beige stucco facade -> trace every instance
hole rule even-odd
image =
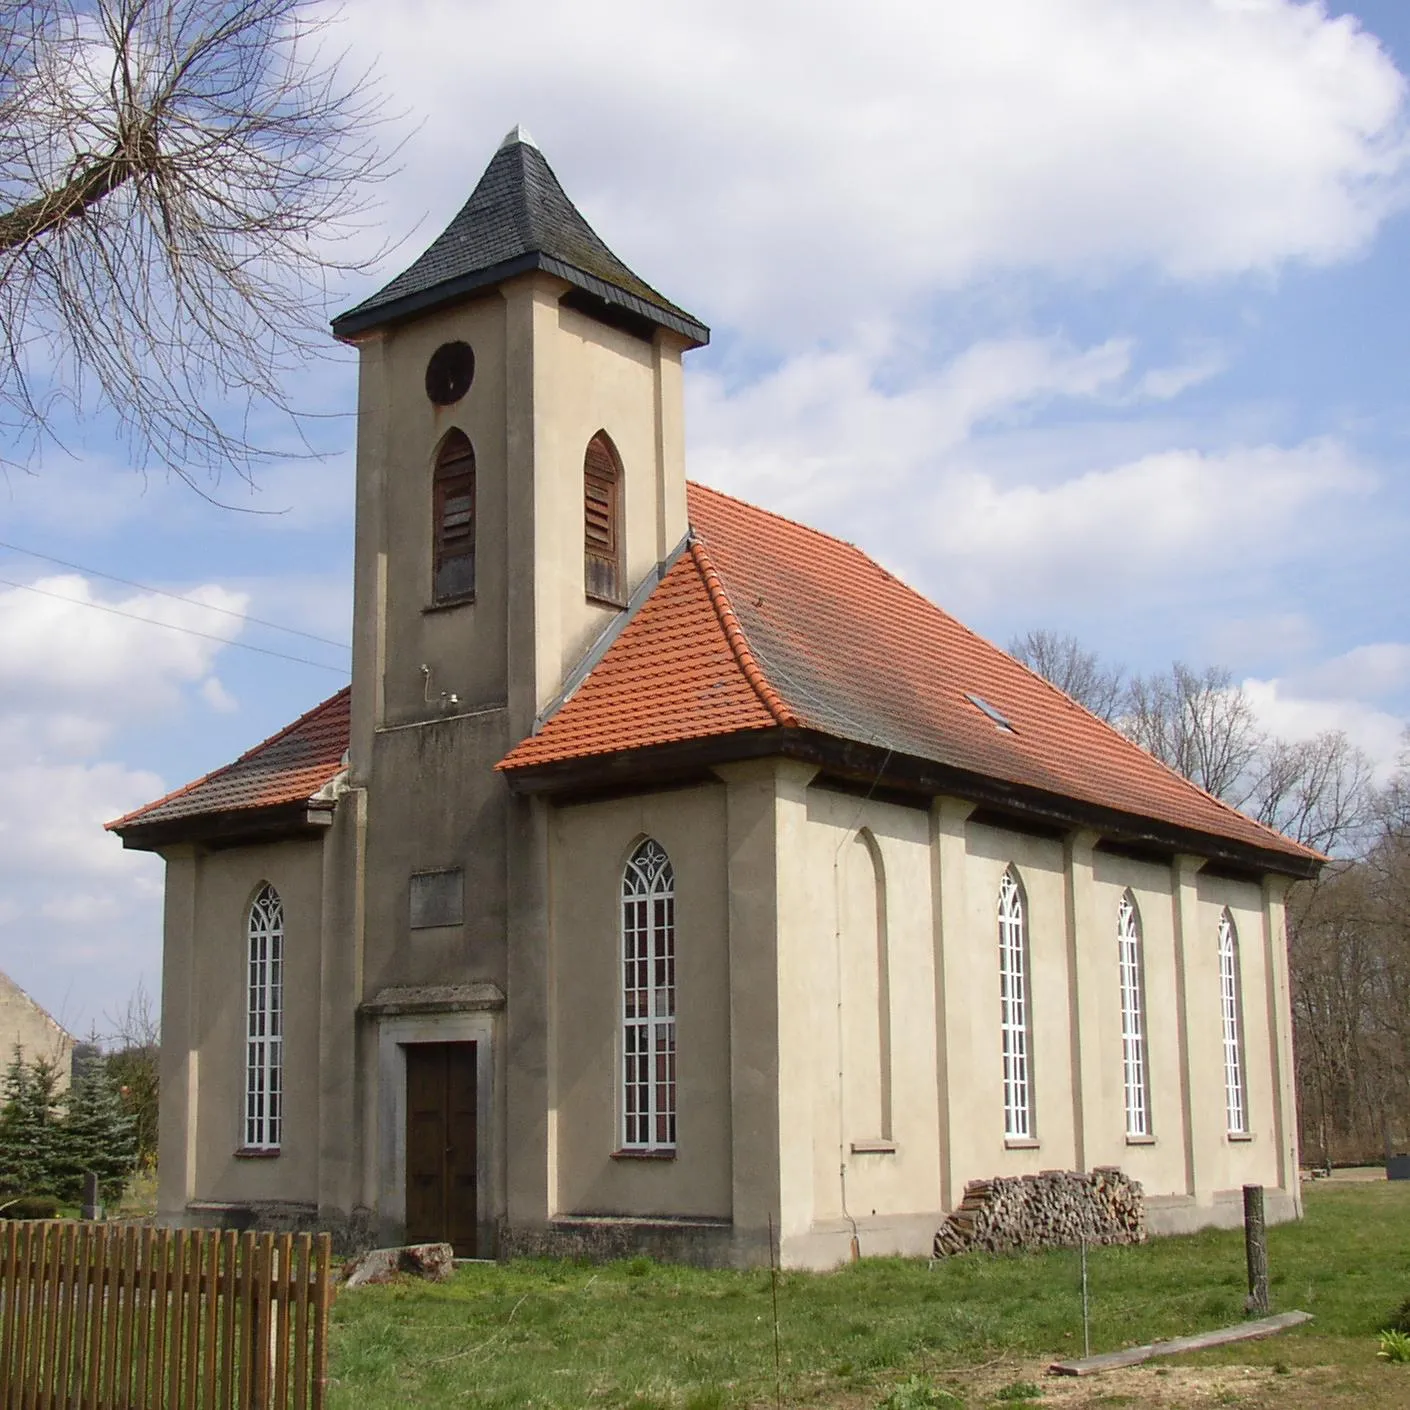
[[[785,1265],[830,1266],[852,1253],[922,1252],[969,1179],[1116,1164],[1144,1182],[1155,1227],[1176,1229],[1231,1219],[1241,1183],[1266,1184],[1273,1218],[1298,1212],[1282,882],[1210,871],[1197,855],[1125,854],[1094,832],[1032,828],[949,795],[898,800],[783,758],[718,764],[681,784],[639,789],[612,776],[559,798],[517,795],[493,767],[577,679],[624,614],[584,594],[583,448],[605,430],[621,458],[627,590],[640,597],[687,535],[680,335],[622,330],[563,302],[564,280],[527,272],[451,305],[360,335],[352,737],[330,825],[279,839],[167,846],[160,1208],[169,1221],[282,1217],[380,1240],[401,1238],[407,1216],[408,1051],[420,1043],[475,1044],[477,1251],[643,1247],[709,1261],[764,1262],[774,1240]],[[646,837],[666,849],[675,877],[677,1140],[669,1152],[623,1149],[622,884],[626,862]],[[284,1133],[277,1152],[242,1150],[247,920],[252,898],[268,883],[284,901]],[[997,903],[1004,872],[1016,877],[1025,904],[1034,1124],[1031,1139],[1005,1140]],[[438,447],[453,427],[475,450],[477,536],[474,601],[437,605],[432,592],[432,479]],[[1116,919],[1124,895],[1140,914],[1152,1134],[1127,1138]],[[1226,907],[1237,929],[1248,1132],[1226,1132],[1218,929]],[[429,356],[452,339],[474,347],[475,380],[459,402],[435,406],[422,385]],[[457,875],[462,907],[414,924],[412,889],[422,875]]]
[[[8,1064],[18,1052],[23,1062],[47,1061],[54,1066],[60,1090],[66,1088],[70,1079],[73,1052],[77,1041],[62,1026],[9,977],[0,972],[0,1064]]]

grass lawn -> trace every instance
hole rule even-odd
[[[781,1403],[852,1410],[888,1404],[896,1410],[1025,1403],[1089,1405],[1193,1405],[1410,1407],[1410,1366],[1378,1362],[1376,1332],[1410,1292],[1410,1183],[1310,1188],[1305,1221],[1269,1232],[1273,1309],[1308,1309],[1316,1321],[1277,1338],[1075,1382],[1042,1376],[1048,1361],[1082,1352],[1078,1255],[1064,1252],[994,1258],[972,1254],[928,1268],[924,1261],[868,1260],[830,1274],[780,1273],[777,1288]],[[598,1267],[546,1262],[469,1266],[443,1287],[409,1282],[345,1293],[334,1308],[332,1405],[338,1410],[457,1406],[626,1407],[695,1410],[774,1404],[776,1395],[773,1302],[769,1273],[704,1272],[638,1260]],[[1142,1247],[1093,1250],[1089,1257],[1094,1352],[1240,1321],[1245,1287],[1241,1231],[1156,1240]]]

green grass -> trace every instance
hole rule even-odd
[[[637,1410],[712,1410],[773,1401],[776,1380],[769,1273],[707,1272],[635,1260],[599,1267],[546,1262],[470,1266],[443,1287],[409,1282],[344,1294],[334,1308],[332,1406],[352,1410],[398,1406],[633,1407]],[[827,1274],[781,1273],[778,1288],[783,1397],[790,1404],[872,1404],[909,1379],[1006,1358],[1056,1358],[1081,1354],[1079,1259],[1073,1251],[996,1258],[970,1255],[927,1268],[925,1261],[870,1260]],[[1410,1292],[1410,1185],[1370,1184],[1309,1190],[1305,1221],[1269,1230],[1273,1310],[1304,1308],[1317,1316],[1311,1326],[1264,1343],[1245,1343],[1196,1360],[1290,1366],[1374,1364],[1380,1331]],[[1093,1250],[1089,1257],[1094,1352],[1212,1328],[1241,1320],[1245,1290],[1242,1233],[1232,1231],[1156,1240],[1142,1247]]]

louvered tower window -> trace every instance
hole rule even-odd
[[[1121,900],[1118,911],[1118,948],[1122,1027],[1124,1099],[1127,1137],[1147,1138],[1151,1133],[1150,1107],[1144,1014],[1144,981],[1142,943],[1139,918],[1133,898],[1129,892]]]
[[[473,599],[475,589],[475,496],[476,484],[474,451],[469,441],[461,432],[453,430],[447,435],[438,453],[434,477],[433,511],[434,553],[434,601],[440,603]]]
[[[585,589],[589,598],[617,606],[625,605],[625,574],[622,561],[621,505],[622,479],[620,463],[610,439],[600,431],[588,444],[584,465]]]
[[[284,924],[281,898],[272,886],[264,884],[252,903],[247,919],[247,1036],[243,1147],[252,1150],[279,1150],[282,1137],[283,999]]]
[[[1231,915],[1226,908],[1220,918],[1218,940],[1226,1104],[1227,1132],[1232,1135],[1245,1134],[1248,1130],[1243,1055],[1241,1001],[1237,935]]]
[[[1024,899],[1013,870],[1006,870],[1001,880],[998,907],[1004,1118],[1006,1139],[1029,1140],[1034,1134],[1031,1069],[1031,1026],[1029,1014],[1028,953]]]
[[[623,1069],[622,1148],[670,1151],[676,1147],[676,1032],[674,875],[670,860],[661,845],[649,837],[641,843],[627,864],[622,879]]]

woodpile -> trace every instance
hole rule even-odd
[[[932,1253],[936,1258],[976,1250],[992,1252],[1077,1246],[1084,1238],[1089,1245],[1104,1245],[1145,1242],[1143,1187],[1116,1167],[1098,1167],[1089,1173],[1058,1171],[973,1181],[968,1184],[962,1202],[936,1233]]]

